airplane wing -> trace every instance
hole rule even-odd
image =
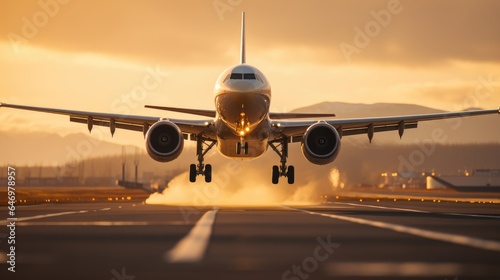
[[[383,117],[361,118],[325,120],[325,122],[335,127],[341,136],[355,135],[360,134],[367,134],[371,142],[374,132],[390,131],[397,130],[401,138],[405,129],[417,128],[418,122],[423,121],[439,120],[443,119],[464,117],[493,114],[500,114],[500,109],[493,110],[481,110],[427,114],[412,115]],[[273,120],[271,124],[273,128],[276,138],[280,138],[284,136],[290,137],[291,142],[298,142],[302,140],[302,136],[305,132],[307,128],[318,121],[281,121]]]
[[[28,106],[4,103],[0,103],[0,107],[12,108],[17,109],[33,111],[56,114],[65,115],[70,117],[70,121],[80,123],[87,124],[89,131],[92,130],[93,125],[109,127],[113,135],[116,128],[137,131],[142,131],[145,135],[150,126],[163,118],[158,117],[140,116],[117,114],[70,110],[50,108]],[[215,133],[212,129],[213,120],[189,120],[171,119],[167,119],[176,124],[184,134],[202,134],[206,137],[213,139],[215,139]]]
[[[216,117],[216,110],[211,110],[191,109],[187,108],[167,107],[150,105],[146,105],[145,108],[149,108],[162,110],[189,114],[196,115],[204,116],[214,118]],[[327,113],[276,113],[270,112],[269,115],[271,119],[284,119],[307,118],[324,118],[335,117],[335,114]]]

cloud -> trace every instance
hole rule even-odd
[[[365,32],[369,23],[377,22],[374,15],[388,9],[397,0],[357,1],[319,1],[311,2],[295,0],[289,1],[252,1],[232,2],[230,9],[221,14],[214,8],[213,1],[129,1],[80,1],[74,0],[60,6],[45,23],[35,27],[35,35],[25,40],[24,44],[33,44],[69,52],[93,52],[159,63],[200,64],[226,64],[236,62],[238,53],[240,10],[247,10],[248,53],[264,52],[279,49],[308,49],[301,55],[301,59],[330,64],[346,63],[339,45],[343,43],[354,44],[357,28]],[[496,27],[500,25],[500,19],[497,15],[500,5],[499,1],[400,1],[400,12],[392,15],[386,26],[380,26],[380,31],[370,38],[370,43],[353,56],[352,62],[407,65],[425,65],[453,60],[476,61],[500,61],[500,38]],[[2,19],[0,30],[4,40],[9,40],[9,34],[23,35],[23,29],[27,21],[34,24],[34,16],[45,11],[38,1],[1,1],[0,6],[0,15]],[[316,55],[317,51],[322,54],[319,60]],[[293,57],[293,51],[288,57]]]

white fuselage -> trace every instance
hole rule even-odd
[[[265,76],[255,67],[245,64],[240,64],[228,68],[220,75],[216,82],[214,90],[215,97],[216,117],[215,122],[217,134],[217,146],[220,152],[225,156],[232,158],[255,158],[261,156],[267,149],[270,132],[270,127],[269,112],[271,97],[271,88]],[[248,142],[248,150],[246,153],[238,152],[237,146],[239,142],[242,145]]]

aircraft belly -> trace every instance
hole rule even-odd
[[[218,120],[216,123],[218,133],[217,134],[217,147],[221,154],[229,158],[248,159],[256,158],[262,156],[267,151],[270,125],[268,120],[265,119],[249,134],[244,137],[240,137],[234,134],[233,130],[225,124],[222,120]],[[245,153],[244,148],[240,149],[240,153],[238,153],[238,142],[243,148],[247,142],[248,146],[247,154]]]
[[[263,141],[255,139],[248,140],[248,138],[244,141],[248,143],[248,150],[247,154],[244,153],[244,149],[240,149],[240,154],[237,153],[237,147],[238,143],[241,143],[239,138],[235,138],[220,140],[218,140],[218,148],[221,154],[229,158],[246,159],[253,159],[262,156],[267,149],[267,141]]]

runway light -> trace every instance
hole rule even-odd
[[[360,199],[358,200],[361,202],[364,200]]]
[[[95,198],[92,198],[92,201],[95,201]]]
[[[424,199],[421,199],[422,202],[424,202]]]
[[[376,202],[380,202],[379,198],[378,200],[377,198]]]
[[[411,201],[410,197],[409,199],[408,197],[408,201]]]
[[[398,201],[396,200],[398,199],[394,199],[394,202]]]
[[[114,199],[112,198],[107,198],[108,201],[112,201]]]
[[[127,198],[127,200],[131,200],[132,199],[129,195]]]

